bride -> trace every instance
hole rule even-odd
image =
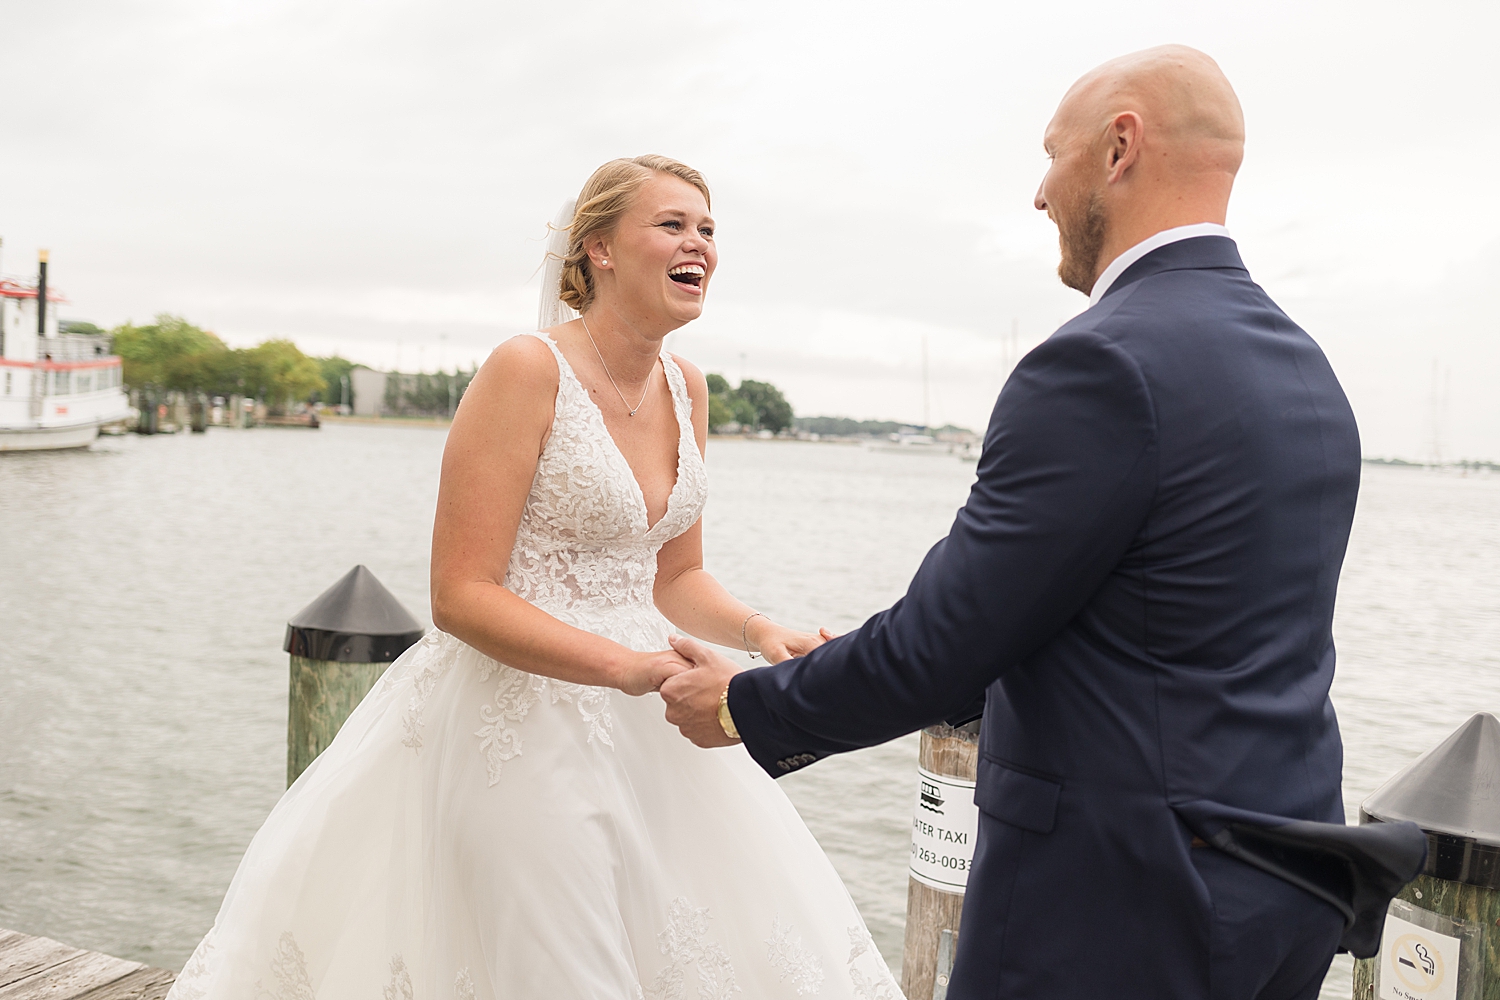
[[[516,337],[495,350],[463,398],[446,443],[432,550],[432,631],[389,667],[328,748],[286,792],[250,845],[212,927],[177,980],[168,999],[453,1000],[730,1000],[803,996],[895,1000],[901,995],[836,873],[784,795],[740,747],[699,751],[664,721],[658,686],[689,665],[667,646],[673,627],[712,642],[756,650],[772,662],[811,650],[822,638],[782,627],[733,598],[702,567],[707,389],[700,371],[661,348],[665,335],[698,317],[717,262],[707,184],[696,170],[661,156],[644,156],[599,167],[554,235],[543,293],[543,333]]]

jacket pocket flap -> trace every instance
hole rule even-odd
[[[1057,804],[1062,787],[1059,783],[1030,775],[1008,768],[982,755],[978,763],[975,802],[980,810],[1008,824],[1037,833],[1048,833],[1053,829]]]

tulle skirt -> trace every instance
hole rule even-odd
[[[350,717],[333,743],[287,791],[252,841],[212,927],[184,969],[168,999],[423,1000],[766,998],[804,996],[896,1000],[901,995],[837,874],[783,793],[740,747],[697,750],[664,720],[660,696],[629,697],[617,691],[563,683],[505,667],[449,635],[434,630],[396,661]],[[588,614],[555,610],[558,617],[641,650],[665,648],[669,626],[652,607]]]

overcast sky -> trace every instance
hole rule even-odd
[[[662,152],[701,168],[711,182],[722,257],[704,319],[675,334],[669,346],[710,370],[776,382],[800,413],[922,420],[921,343],[930,345],[931,420],[982,427],[1011,363],[1087,303],[1056,280],[1056,230],[1030,204],[1044,164],[1039,137],[1067,85],[1106,57],[1169,41],[1199,46],[1220,61],[1245,105],[1249,142],[1228,223],[1255,278],[1325,347],[1356,408],[1368,455],[1500,458],[1500,325],[1492,302],[1500,277],[1499,214],[1488,177],[1500,154],[1494,107],[1500,92],[1500,4],[1475,2],[1037,3],[531,3],[99,0],[5,3],[4,57],[0,57],[0,225],[6,274],[32,273],[38,247],[52,250],[54,281],[71,299],[62,315],[108,325],[175,312],[239,345],[289,336],[306,350],[404,370],[470,363],[534,321],[544,224],[599,163],[615,156]]]

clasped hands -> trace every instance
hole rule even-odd
[[[667,703],[666,719],[697,746],[707,748],[728,746],[737,742],[725,733],[718,719],[720,697],[739,668],[732,660],[700,640],[675,634],[671,639],[672,650],[649,654],[638,682],[626,693],[637,694],[655,688]],[[814,633],[803,633],[768,624],[755,639],[755,644],[769,664],[804,655],[834,636],[826,628]]]

